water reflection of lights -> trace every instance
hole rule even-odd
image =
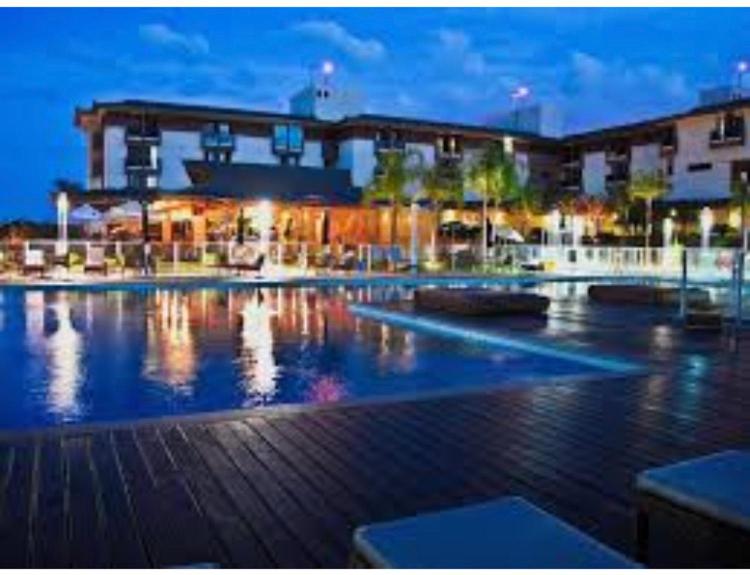
[[[241,348],[240,361],[244,374],[246,389],[251,396],[253,402],[266,403],[274,397],[277,391],[277,381],[279,370],[274,358],[273,347],[274,343],[270,312],[267,299],[261,294],[254,298],[246,301],[241,312],[242,327],[241,332]]]
[[[308,400],[317,403],[334,403],[342,400],[345,396],[345,387],[343,383],[338,377],[327,375],[319,378],[311,384],[308,394]]]
[[[188,295],[175,291],[157,291],[154,297],[155,311],[147,316],[147,349],[142,374],[149,379],[180,388],[186,392],[190,391],[189,385],[195,377],[197,368],[197,359],[195,347],[190,327],[190,312]]]
[[[57,330],[47,339],[47,352],[49,367],[48,408],[54,413],[65,415],[74,415],[78,410],[77,393],[84,376],[82,365],[83,339],[74,327],[72,321],[72,311],[67,296],[62,292],[57,303],[50,307],[57,320]]]

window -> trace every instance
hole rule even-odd
[[[126,166],[135,167],[145,168],[152,167],[152,147],[148,145],[131,144],[127,146],[127,153]]]
[[[729,112],[717,116],[715,126],[710,135],[710,144],[714,146],[732,145],[743,144],[745,136],[745,130],[744,117],[740,114]]]
[[[232,150],[212,149],[204,150],[204,161],[212,163],[231,163],[232,159]]]
[[[375,134],[375,146],[377,151],[403,151],[405,148],[405,143],[400,132],[393,130],[378,130]]]
[[[272,144],[274,152],[281,155],[290,154],[301,154],[304,150],[304,134],[301,126],[293,124],[276,124],[273,129]]]
[[[436,145],[438,156],[451,157],[459,157],[462,152],[462,147],[460,139],[456,136],[441,136],[437,138]]]
[[[694,164],[689,164],[686,171],[693,172],[708,171],[712,169],[712,163],[696,163]]]
[[[158,182],[157,178],[155,176],[151,176],[141,173],[130,173],[127,177],[127,184],[129,188],[136,189],[147,189],[156,187]]]

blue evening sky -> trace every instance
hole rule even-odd
[[[4,106],[5,137],[0,141],[1,220],[16,217],[49,218],[52,214],[48,193],[55,177],[84,181],[85,163],[83,139],[73,126],[73,109],[97,99],[147,98],[285,110],[287,96],[306,81],[311,68],[328,58],[337,64],[337,82],[365,92],[370,112],[475,122],[509,106],[509,93],[521,83],[530,86],[535,100],[552,103],[563,113],[565,131],[575,131],[652,116],[694,105],[698,88],[730,81],[734,62],[750,55],[746,40],[750,22],[750,11],[743,9],[556,9],[226,9],[44,9],[0,11],[3,33],[0,38],[0,99]]]

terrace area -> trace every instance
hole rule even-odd
[[[642,469],[722,449],[748,446],[750,389],[744,340],[732,350],[726,337],[685,332],[668,311],[615,307],[586,303],[573,282],[545,287],[554,300],[547,319],[474,319],[463,324],[467,328],[567,345],[588,354],[604,354],[632,360],[647,368],[644,374],[568,381],[559,384],[457,394],[406,401],[361,403],[328,407],[268,409],[173,419],[7,434],[0,441],[0,563],[4,566],[169,566],[211,562],[225,566],[344,567],[348,562],[353,529],[358,525],[510,494],[521,495],[627,554],[633,552],[634,476]],[[668,564],[681,565],[679,551],[673,551]]]

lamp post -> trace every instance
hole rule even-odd
[[[67,254],[68,246],[68,219],[70,203],[67,194],[64,192],[60,192],[57,197],[57,219],[58,237],[57,250],[59,255],[63,255]]]
[[[750,61],[742,60],[737,63],[736,67],[737,77],[737,86],[738,96],[741,94],[743,86],[743,78],[744,74],[750,70]]]
[[[521,129],[520,124],[519,103],[531,96],[531,91],[529,87],[524,85],[520,85],[511,94],[512,107],[513,129],[517,130]]]

